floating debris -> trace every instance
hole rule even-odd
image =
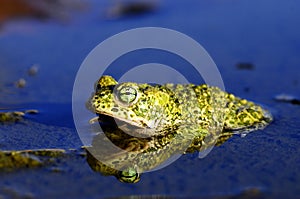
[[[25,114],[35,114],[39,113],[39,111],[35,109],[29,109],[31,110],[27,110],[26,109]]]
[[[290,103],[296,105],[300,105],[300,99],[292,95],[284,94],[280,94],[276,96],[275,95],[275,100],[277,101]]]
[[[65,154],[67,152],[63,149],[41,149],[39,150],[32,150],[10,151],[0,151],[0,171],[10,171],[21,168],[34,168],[44,166],[48,164],[53,163],[54,159],[53,158],[59,157]]]
[[[19,152],[21,153],[32,154],[32,155],[48,157],[59,157],[65,154],[66,152],[66,150],[62,149],[40,149],[36,150],[24,150]]]
[[[135,1],[137,2],[131,2],[121,3],[119,2],[109,10],[107,14],[108,18],[119,18],[124,16],[128,16],[139,15],[147,13],[152,12],[157,9],[157,5],[155,2],[149,1],[145,1],[141,2]]]
[[[31,76],[35,76],[38,72],[39,66],[36,64],[35,64],[29,68],[28,71],[28,75]]]
[[[22,78],[19,79],[19,80],[15,82],[15,86],[18,88],[24,88],[26,85],[26,80]]]
[[[42,164],[42,162],[38,159],[36,158],[20,152],[14,151],[0,151],[0,169],[3,170],[11,170],[24,167],[30,168],[35,167],[41,166]]]
[[[26,114],[37,114],[38,112],[38,110],[32,109],[31,110],[19,111],[2,112],[0,112],[0,124],[3,123],[12,123],[17,122],[23,120],[23,118],[25,115]]]
[[[16,122],[22,120],[24,115],[25,115],[24,112],[15,111],[13,112],[0,112],[0,124],[3,123],[7,123]]]
[[[254,70],[255,66],[251,63],[247,62],[241,62],[236,64],[236,68],[240,70]]]

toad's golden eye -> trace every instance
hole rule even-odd
[[[136,102],[138,95],[137,89],[131,86],[126,85],[122,85],[118,88],[117,89],[117,93],[116,91],[115,96],[118,102],[120,102],[122,105],[129,106]]]

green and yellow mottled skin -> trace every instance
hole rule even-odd
[[[95,92],[87,104],[88,108],[94,112],[101,115],[107,115],[113,117],[137,127],[149,129],[146,133],[150,133],[154,135],[160,135],[170,129],[175,129],[179,126],[187,124],[193,124],[193,128],[200,133],[206,132],[213,122],[219,122],[223,127],[222,132],[245,132],[262,128],[266,126],[272,119],[270,113],[252,102],[236,97],[217,88],[206,85],[175,85],[171,84],[159,85],[140,84],[129,82],[119,84],[110,76],[102,76],[97,83]],[[220,119],[223,121],[212,121]],[[213,116],[218,118],[213,120]]]
[[[125,133],[119,133],[119,130],[108,131],[108,136],[111,141],[120,147],[132,152],[136,151],[138,152],[131,161],[133,165],[123,165],[123,161],[126,161],[127,156],[120,154],[111,157],[110,162],[119,168],[125,167],[123,178],[119,175],[118,179],[127,182],[133,182],[137,181],[134,175],[134,180],[125,175],[133,174],[132,167],[139,171],[138,164],[151,161],[151,166],[160,164],[174,153],[180,153],[204,150],[209,147],[223,142],[234,133],[246,133],[250,131],[263,128],[272,121],[272,117],[269,112],[265,110],[260,106],[252,102],[234,96],[217,88],[206,85],[195,85],[191,84],[185,85],[176,85],[172,84],[158,85],[142,84],[131,82],[119,83],[110,76],[102,76],[95,85],[95,91],[87,103],[87,108],[98,115],[100,119],[104,116],[108,116],[121,121],[119,126]],[[100,163],[94,162],[94,166],[98,163],[98,168],[102,168],[102,173],[104,166]],[[133,131],[138,136],[132,136]],[[158,158],[151,159],[154,155]],[[98,146],[95,143],[92,148]],[[143,153],[142,157],[137,155]]]

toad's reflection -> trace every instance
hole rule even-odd
[[[160,168],[167,165],[177,158],[182,154],[205,150],[213,144],[204,142],[204,137],[187,138],[171,132],[167,132],[164,136],[140,137],[136,137],[125,132],[131,131],[132,132],[141,130],[107,116],[100,116],[99,119],[103,133],[98,133],[93,139],[91,147],[87,147],[87,162],[93,170],[107,176],[112,175],[116,177],[119,181],[129,183],[135,183],[139,181],[141,173]],[[219,145],[226,141],[233,134],[227,134],[223,133],[216,142],[215,139],[210,139],[214,144]],[[94,129],[93,130],[98,132],[100,129],[98,123],[93,125]]]

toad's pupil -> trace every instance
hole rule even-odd
[[[130,87],[124,87],[126,88],[122,88],[119,93],[119,97],[121,101],[128,103],[130,103],[134,101],[137,95],[137,91],[134,88]]]

